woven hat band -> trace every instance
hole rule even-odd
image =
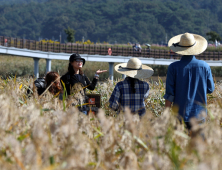
[[[173,43],[173,46],[176,47],[191,47],[195,45],[196,43],[196,41],[193,45],[187,46],[185,46],[179,45],[179,41],[178,43]]]
[[[142,70],[142,64],[141,67],[139,69],[133,68],[131,68],[119,66],[119,68],[123,69],[134,70]]]

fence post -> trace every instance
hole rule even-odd
[[[94,55],[96,50],[96,45],[94,45]]]
[[[117,57],[118,55],[118,45],[117,47]]]
[[[71,53],[73,53],[73,43],[71,41]]]
[[[41,40],[40,45],[40,51],[42,51],[42,46],[43,42]]]
[[[24,48],[24,37],[22,40],[22,48]]]
[[[53,47],[52,51],[55,52],[55,42],[53,42]]]
[[[17,49],[17,36],[14,40],[14,45]]]
[[[12,38],[10,36],[9,40],[10,38],[9,47],[13,46],[12,45]]]
[[[79,50],[78,44],[77,45],[77,54]]]
[[[25,45],[26,49],[29,49],[29,41],[31,40],[28,40],[24,43],[27,43]]]
[[[51,59],[46,59],[46,73],[51,71]]]
[[[111,81],[113,81],[114,78],[113,73],[114,66],[114,62],[109,62],[109,76]]]
[[[39,78],[39,58],[33,58],[34,60],[34,72],[35,78]]]
[[[67,43],[65,43],[65,52],[66,54],[67,44]]]

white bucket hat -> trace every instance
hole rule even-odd
[[[148,78],[152,76],[154,72],[152,68],[148,66],[144,65],[142,65],[141,61],[137,58],[132,58],[126,63],[124,63],[116,65],[115,68],[116,71],[122,74],[124,74],[130,77],[140,79],[144,78]]]
[[[205,51],[208,45],[207,40],[203,37],[199,35],[195,34],[188,33],[184,33],[173,37],[169,40],[168,45],[172,51],[173,51],[178,54],[185,55],[196,55],[200,54]]]

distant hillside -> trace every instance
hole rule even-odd
[[[222,1],[220,0],[170,0],[139,0],[135,1],[131,0],[34,0],[1,0],[0,11],[0,25],[1,35],[31,39],[37,39],[42,38],[55,39],[59,40],[60,32],[64,41],[66,37],[64,29],[68,27],[73,28],[76,32],[75,39],[80,41],[84,35],[84,39],[89,39],[94,42],[101,42],[105,41],[111,43],[117,42],[118,43],[136,42],[145,43],[165,43],[171,37],[177,34],[188,32],[200,34],[206,37],[206,32],[211,31],[217,31],[222,37]]]
[[[45,2],[48,0],[0,0],[0,6],[5,5],[11,5],[28,3],[34,2],[39,3]]]

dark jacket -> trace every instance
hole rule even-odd
[[[34,88],[38,89],[37,90],[37,92],[39,96],[46,90],[46,86],[45,79],[43,78],[37,78],[33,83],[33,85],[30,85],[27,91],[28,96],[31,96],[31,94]],[[35,87],[33,87],[34,84]]]
[[[68,95],[70,95],[70,89],[73,87],[75,83],[80,83],[84,86],[82,87],[86,87],[90,90],[94,90],[97,83],[98,79],[94,78],[92,82],[90,82],[90,80],[83,74],[84,75],[80,75],[80,80],[74,75],[70,75],[68,71],[66,74],[61,77],[61,79],[65,85],[67,92]],[[87,88],[84,88],[84,94],[86,89]]]

